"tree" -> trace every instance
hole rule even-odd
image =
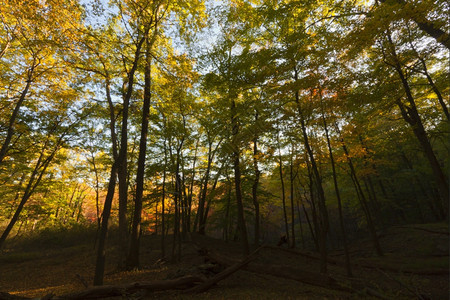
[[[27,202],[42,182],[50,165],[62,146],[66,144],[66,139],[74,133],[68,126],[73,125],[73,131],[84,112],[75,113],[68,107],[77,105],[78,98],[81,92],[77,85],[78,77],[64,62],[58,52],[76,43],[75,34],[82,20],[80,7],[75,3],[62,2],[50,7],[39,1],[31,1],[19,6],[13,1],[5,1],[0,10],[2,27],[0,33],[6,36],[6,43],[2,48],[0,57],[2,61],[1,70],[4,75],[0,80],[0,106],[3,112],[0,118],[0,136],[1,140],[0,159],[0,174],[8,176],[9,167],[17,165],[23,166],[21,179],[18,183],[14,204],[21,196],[21,200],[2,236],[0,244],[3,244],[19,217]],[[7,182],[13,183],[16,179],[12,171]],[[65,14],[71,18],[72,24],[60,15]],[[22,187],[23,182],[27,182],[26,187]],[[42,143],[37,142],[42,138]]]
[[[130,243],[130,247],[127,260],[127,269],[139,268],[139,242],[140,228],[142,209],[142,200],[144,184],[144,176],[146,155],[149,118],[151,95],[151,57],[152,47],[157,35],[158,13],[160,4],[156,2],[155,7],[151,7],[152,15],[148,26],[154,27],[152,35],[147,29],[145,40],[146,45],[145,62],[145,72],[144,99],[142,113],[142,117],[141,134],[139,148],[138,168],[136,176],[136,188],[135,203]]]
[[[5,1],[0,10],[2,26],[1,35],[5,34],[7,38],[5,44],[2,48],[0,58],[6,63],[2,65],[2,73],[6,75],[2,77],[1,84],[2,102],[6,101],[4,116],[9,116],[8,120],[1,120],[5,125],[5,135],[0,148],[0,165],[4,160],[10,147],[11,141],[15,133],[16,124],[25,101],[30,96],[30,90],[35,93],[39,93],[43,85],[49,84],[58,77],[68,73],[60,57],[55,58],[56,50],[55,46],[62,49],[75,42],[74,36],[77,30],[73,25],[78,26],[81,21],[81,10],[78,5],[64,1],[49,7],[39,1],[29,1],[22,5],[16,5],[15,1]],[[14,52],[8,51],[12,46],[15,50]],[[73,20],[71,24],[68,19]]]
[[[5,241],[19,217],[25,205],[40,184],[47,170],[58,152],[65,143],[72,130],[75,128],[77,122],[69,123],[62,118],[58,118],[55,120],[51,120],[47,125],[44,121],[39,131],[44,134],[42,143],[36,146],[37,154],[34,160],[27,163],[31,164],[34,163],[31,174],[30,174],[25,188],[22,194],[20,202],[17,207],[15,212],[0,238],[0,248],[2,247]],[[60,111],[56,113],[61,113]]]
[[[403,0],[388,1],[384,0],[380,0],[382,13],[389,12],[389,16],[396,19],[401,18],[409,19],[415,22],[419,28],[447,48],[450,49],[450,37],[448,33],[441,29],[446,22],[440,19],[431,21],[426,15],[429,15],[433,8],[437,8],[436,10],[443,15],[445,15],[445,4],[438,1],[437,3],[433,2],[424,1],[417,6]],[[395,16],[396,12],[398,16]]]
[[[399,60],[395,46],[392,40],[390,32],[388,31],[386,36],[387,42],[387,50],[383,50],[383,59],[385,63],[393,68],[396,72],[404,89],[406,96],[407,104],[406,106],[400,97],[396,99],[396,103],[398,106],[405,121],[410,124],[429,162],[435,176],[435,178],[442,199],[449,199],[449,189],[446,177],[443,172],[430,143],[423,123],[418,111],[415,99],[412,91]]]

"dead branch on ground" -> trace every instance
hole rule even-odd
[[[203,283],[188,290],[186,291],[188,292],[195,293],[199,293],[203,292],[207,290],[215,284],[220,281],[226,278],[237,271],[243,268],[251,262],[256,256],[262,247],[260,247],[257,249],[243,260],[234,264],[233,264],[227,268],[223,271],[217,274],[208,280]]]

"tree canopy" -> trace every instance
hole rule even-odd
[[[328,251],[363,234],[370,236],[377,255],[383,255],[376,232],[394,224],[448,220],[449,120],[449,3],[441,0],[334,1],[204,0],[187,1],[145,0],[39,0],[28,1],[2,0],[0,7],[0,227],[2,231],[0,247],[7,243],[8,236],[55,226],[65,227],[77,224],[95,224],[99,229],[95,284],[102,284],[107,233],[111,223],[119,227],[120,268],[131,269],[139,267],[140,235],[148,233],[162,234],[161,256],[180,261],[183,243],[192,231],[242,242],[242,253],[249,254],[251,246],[285,237],[290,247],[315,248],[321,255],[321,272],[326,273]],[[165,249],[164,238],[173,240],[172,249]]]

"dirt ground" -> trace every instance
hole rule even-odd
[[[344,269],[342,251],[334,251],[329,254],[333,263],[328,264],[329,275],[345,287],[353,287],[352,292],[330,289],[276,276],[252,272],[242,269],[223,280],[206,292],[199,294],[187,294],[180,291],[168,291],[137,295],[133,299],[362,299],[378,298],[391,299],[449,299],[449,242],[448,229],[445,223],[392,228],[379,238],[385,254],[384,258],[375,257],[369,241],[361,241],[351,247],[354,278],[348,278]],[[42,297],[50,293],[60,295],[85,289],[85,284],[91,284],[93,279],[95,256],[92,240],[86,239],[67,247],[54,248],[43,245],[38,249],[6,249],[0,256],[0,291],[27,297]],[[141,259],[142,269],[126,272],[118,272],[116,268],[117,254],[115,248],[111,246],[107,253],[107,263],[105,283],[111,285],[147,281],[171,279],[198,272],[198,267],[205,263],[205,258],[198,249],[206,249],[212,253],[237,261],[242,259],[239,243],[224,241],[193,234],[191,240],[182,244],[182,256],[180,262],[161,261],[160,236],[143,236],[142,241]],[[305,271],[319,274],[319,261],[314,253],[269,245],[261,250],[252,264],[293,268],[299,272]],[[166,246],[170,254],[171,246],[169,242]]]

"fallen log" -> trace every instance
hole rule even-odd
[[[33,298],[24,297],[11,294],[4,292],[0,292],[0,300],[29,300]]]
[[[172,280],[162,280],[147,282],[139,282],[130,284],[113,286],[114,285],[97,286],[78,292],[52,297],[51,300],[57,300],[68,299],[72,300],[85,299],[100,299],[109,297],[124,296],[130,295],[139,292],[151,292],[174,289],[186,289],[204,281],[204,280],[199,277],[193,276],[186,276]]]
[[[239,262],[233,264],[227,268],[223,271],[217,274],[203,283],[188,290],[185,292],[192,293],[199,293],[203,292],[207,290],[218,282],[226,278],[237,271],[243,268],[247,265],[255,258],[257,253],[263,248],[262,247],[260,247],[257,249],[243,260]]]

